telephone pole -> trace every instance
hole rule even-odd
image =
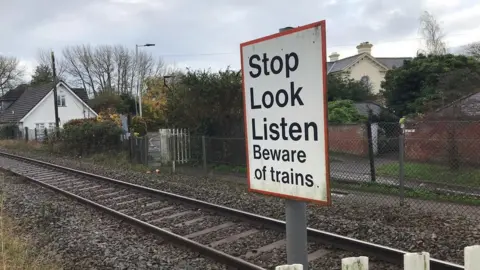
[[[54,102],[55,120],[56,130],[58,133],[59,129],[59,125],[58,108],[57,86],[57,79],[56,75],[55,60],[54,53],[55,52],[51,51],[52,70],[53,76],[53,80],[54,86],[53,90],[54,96]]]

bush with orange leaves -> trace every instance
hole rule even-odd
[[[110,108],[106,109],[108,110],[101,111],[98,115],[96,119],[99,122],[110,121],[114,122],[117,126],[121,127],[121,125],[122,125],[120,116],[114,109]]]

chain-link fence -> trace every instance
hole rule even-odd
[[[358,203],[370,203],[394,205],[408,205],[442,211],[477,213],[480,208],[480,121],[466,121],[460,122],[431,121],[407,124],[403,129],[398,123],[386,123],[382,122],[369,124],[329,125],[329,144],[330,172],[334,202],[352,200]],[[143,138],[128,139],[130,154],[133,161],[157,168],[167,169],[173,172],[220,177],[246,184],[246,151],[244,138],[226,138],[191,135],[187,129],[162,129],[157,132],[150,132]],[[28,130],[18,130],[9,136],[16,139],[40,142],[56,132],[47,129],[42,131]]]
[[[447,125],[443,122],[424,122],[402,128],[398,123],[379,122],[369,124],[329,125],[329,146],[330,170],[334,200],[353,200],[363,203],[381,203],[391,205],[412,205],[433,210],[459,212],[478,211],[480,206],[480,155],[480,145],[480,122],[454,122]],[[186,130],[175,131],[171,130],[158,137],[164,137],[163,141],[168,147],[159,147],[160,152],[167,153],[162,161],[155,164],[165,166],[178,173],[207,174],[211,176],[226,178],[246,183],[246,151],[244,138],[226,138],[189,135]]]

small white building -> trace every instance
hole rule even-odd
[[[27,128],[30,130],[43,130],[55,127],[54,84],[52,82],[36,86],[21,85],[16,88],[11,90],[0,97],[0,124],[17,124],[21,130]],[[65,82],[57,82],[57,97],[59,124],[61,128],[65,123],[73,119],[92,118],[98,115],[88,104],[88,96],[84,88],[70,88]]]

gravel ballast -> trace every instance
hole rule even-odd
[[[203,256],[182,247],[174,246],[158,236],[147,233],[130,225],[124,224],[109,216],[87,207],[44,188],[31,184],[19,177],[0,171],[0,177],[4,179],[2,184],[5,210],[19,228],[19,232],[30,237],[35,248],[40,249],[45,253],[61,262],[64,269],[227,269],[223,266]]]
[[[327,231],[412,252],[423,251],[429,251],[432,257],[461,264],[463,260],[463,247],[480,243],[480,230],[479,215],[472,215],[464,217],[442,214],[437,211],[430,213],[412,208],[369,204],[364,205],[346,201],[336,202],[334,197],[334,205],[330,207],[319,207],[310,205],[308,209],[308,219],[310,227]],[[269,197],[248,192],[245,186],[231,182],[218,180],[201,176],[173,175],[165,174],[155,175],[123,170],[119,168],[109,168],[101,165],[88,162],[83,162],[79,159],[69,159],[34,153],[16,152],[16,154],[28,156],[57,164],[90,172],[187,196],[279,219],[284,219],[284,202],[280,199]]]

